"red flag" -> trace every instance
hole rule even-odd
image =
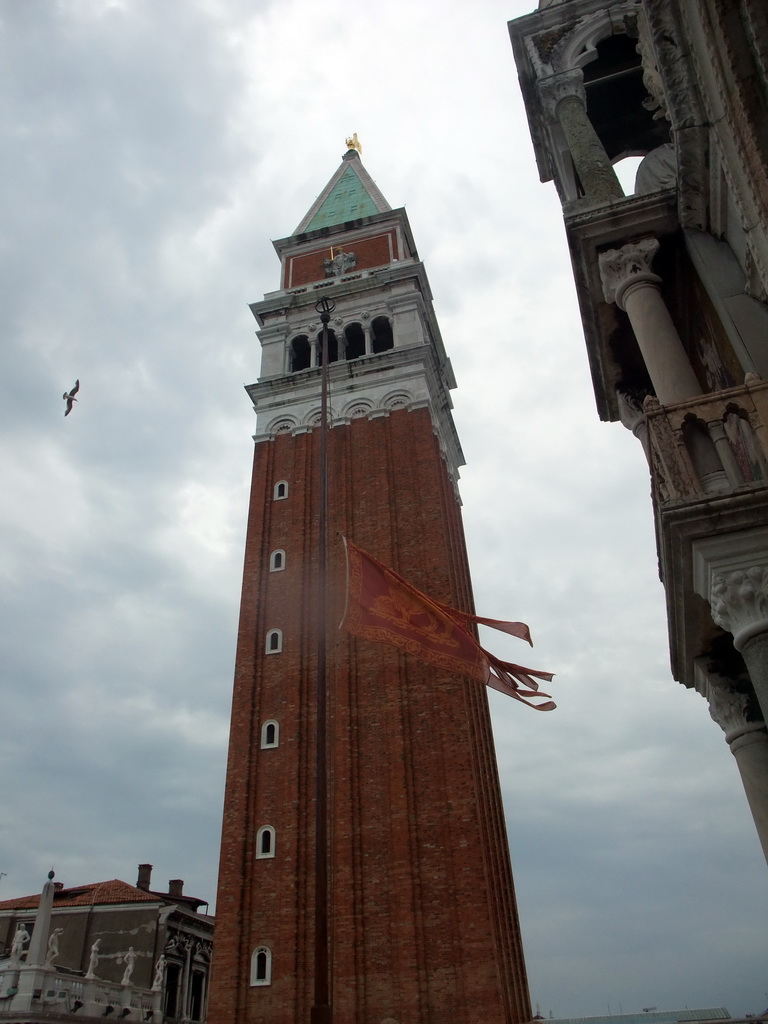
[[[345,540],[348,558],[348,581],[347,606],[342,626],[349,632],[366,639],[392,645],[431,665],[469,677],[503,692],[539,710],[552,710],[556,705],[550,700],[536,705],[525,698],[550,696],[539,692],[536,679],[551,680],[552,674],[502,661],[483,649],[467,627],[474,622],[488,625],[532,642],[526,624],[484,618],[459,611],[432,600],[412,586],[396,573],[352,543]]]

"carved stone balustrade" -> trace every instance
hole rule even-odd
[[[68,1016],[81,1021],[110,1019],[139,1024],[163,1024],[162,992],[138,988],[129,984],[121,985],[60,970],[55,967],[28,966],[24,963],[12,963],[6,959],[0,961],[0,1018],[11,1018],[34,1022],[52,1018],[58,1021],[65,1020]]]
[[[655,502],[664,506],[768,487],[768,382],[750,374],[744,385],[690,399],[672,406],[662,406],[654,397],[645,398],[644,409],[647,419],[651,467]]]

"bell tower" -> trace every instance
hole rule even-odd
[[[281,262],[281,287],[252,305],[262,349],[261,377],[247,389],[256,411],[255,447],[236,664],[218,893],[214,968],[209,1015],[210,1024],[291,1024],[310,1020],[314,977],[315,736],[319,459],[322,352],[318,299],[333,303],[328,339],[328,521],[330,526],[328,696],[329,947],[331,1012],[334,1024],[517,1024],[532,1018],[486,693],[481,684],[420,663],[397,650],[334,632],[343,609],[345,568],[342,533],[434,598],[470,611],[472,598],[457,488],[462,453],[451,415],[450,389],[456,386],[432,306],[430,289],[404,210],[391,208],[363,166],[358,151],[352,148],[293,234],[274,243]]]

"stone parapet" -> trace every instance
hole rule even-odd
[[[708,498],[714,491],[723,495],[768,488],[768,383],[750,374],[744,385],[690,399],[671,406],[663,406],[653,398],[646,399],[644,405],[647,421],[655,501],[663,507]],[[707,435],[719,461],[719,471],[714,488],[696,463],[696,453],[691,444],[692,431]]]
[[[13,1021],[30,1021],[60,1019],[76,1014],[78,1020],[113,1018],[115,1020],[163,1024],[161,991],[140,989],[130,984],[122,985],[60,971],[53,967],[39,967],[0,961],[0,1020]]]

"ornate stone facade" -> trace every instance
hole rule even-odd
[[[701,690],[723,712],[723,690],[712,690],[700,665],[717,660],[740,695],[744,685],[768,718],[768,614],[764,605],[768,564],[768,465],[768,281],[768,18],[761,0],[700,0],[571,0],[567,3],[541,4],[539,11],[509,24],[541,178],[554,180],[561,198],[600,417],[624,422],[643,443],[650,465],[661,569],[669,614],[673,674],[684,685]],[[754,744],[762,726],[752,734],[749,770],[739,763],[759,833],[767,851],[768,784],[755,781],[768,764]],[[617,194],[593,186],[605,177],[605,160],[615,163],[629,156],[642,156],[635,193]],[[574,113],[578,103],[597,140],[588,152],[560,114],[569,89]]]
[[[206,1022],[208,983],[212,952],[213,918],[199,912],[205,902],[184,894],[182,880],[169,881],[168,893],[149,890],[151,865],[140,865],[136,886],[115,879],[66,889],[51,873],[41,895],[6,900],[0,903],[0,1017],[11,1024],[34,1024],[48,1020],[99,1021],[111,1015],[123,1021],[159,1024],[177,1022]]]

